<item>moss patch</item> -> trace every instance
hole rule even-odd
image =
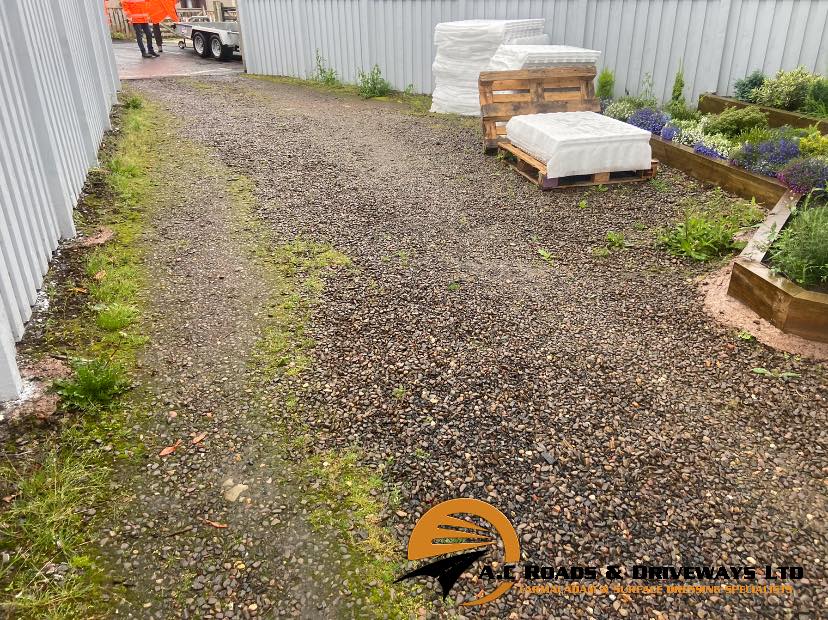
[[[401,571],[404,555],[393,536],[382,524],[380,516],[386,507],[398,505],[399,498],[385,493],[381,473],[361,465],[358,451],[313,453],[313,429],[304,424],[301,375],[313,362],[313,340],[305,333],[313,307],[323,290],[326,279],[353,269],[350,259],[329,244],[305,239],[295,239],[287,243],[278,243],[255,214],[254,185],[245,176],[232,181],[232,193],[238,212],[238,230],[247,236],[247,244],[266,277],[273,292],[267,307],[268,318],[251,359],[253,381],[258,393],[268,393],[268,403],[262,403],[263,410],[267,408],[274,388],[280,394],[283,438],[293,453],[303,455],[290,475],[301,481],[304,496],[319,507],[311,513],[311,526],[321,532],[337,532],[359,570],[342,575],[350,591],[369,603],[374,616],[386,618],[410,618],[427,606],[420,598],[413,595],[407,585],[392,583]]]

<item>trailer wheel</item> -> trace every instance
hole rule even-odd
[[[232,58],[233,50],[230,46],[223,45],[219,36],[214,34],[210,39],[210,48],[211,54],[214,59],[224,61]]]
[[[210,53],[206,35],[201,32],[194,32],[192,36],[193,46],[196,53],[203,58],[207,58]]]
[[[183,40],[179,40],[178,43],[178,47],[183,50],[184,49],[186,48],[186,42]]]

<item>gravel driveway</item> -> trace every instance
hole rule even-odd
[[[768,617],[816,617],[828,602],[823,563],[826,557],[827,392],[825,368],[740,339],[704,315],[696,281],[708,269],[671,258],[654,245],[653,229],[677,219],[682,198],[707,191],[677,171],[663,170],[664,188],[648,184],[542,193],[493,158],[483,157],[476,122],[414,114],[393,103],[361,100],[295,85],[240,77],[209,77],[197,88],[187,80],[143,80],[134,87],[192,126],[188,133],[211,156],[254,180],[259,213],[279,242],[300,238],[329,243],[352,260],[354,269],[327,280],[307,334],[316,342],[312,366],[297,381],[318,449],[360,447],[366,466],[385,465],[385,484],[399,491],[401,506],[387,517],[403,548],[417,517],[435,502],[459,496],[474,496],[499,506],[518,529],[527,560],[557,566],[649,563],[659,565],[801,565],[806,577],[789,596],[524,596],[514,590],[495,603],[478,609],[452,608],[468,617]],[[205,209],[182,202],[169,234],[180,236]],[[607,258],[595,255],[609,231],[624,232],[630,245]],[[186,270],[223,269],[222,259],[206,264],[204,251],[180,255]],[[751,372],[758,367],[795,372],[801,376],[787,382]],[[246,275],[238,292],[243,301],[265,293]],[[216,354],[228,371],[244,372],[232,362],[233,346]],[[228,318],[224,327],[255,330],[256,321]],[[194,343],[184,340],[176,354],[185,359]],[[200,312],[214,317],[214,302],[205,299]],[[242,333],[230,339],[245,348],[251,335]],[[451,595],[466,599],[470,588],[458,586]],[[286,611],[310,618],[297,603]],[[222,202],[210,206],[221,219]],[[427,598],[440,598],[428,583]],[[554,256],[544,261],[539,248]]]

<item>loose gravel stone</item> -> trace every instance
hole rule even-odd
[[[398,537],[401,557],[413,524],[431,505],[460,495],[490,500],[520,528],[524,558],[548,565],[658,564],[803,565],[809,582],[797,584],[795,596],[641,597],[522,596],[514,589],[490,606],[462,609],[463,617],[814,617],[828,604],[824,570],[826,546],[826,368],[744,340],[705,316],[695,282],[708,268],[668,256],[654,244],[653,231],[678,219],[683,201],[709,191],[673,169],[662,171],[663,192],[650,184],[544,193],[481,151],[477,121],[413,114],[393,103],[364,101],[289,84],[224,77],[204,79],[200,89],[184,80],[144,81],[135,86],[181,119],[199,119],[186,130],[207,154],[254,181],[259,215],[279,243],[301,238],[330,243],[353,260],[353,269],[326,280],[307,330],[315,344],[312,365],[290,386],[301,394],[317,450],[360,447],[364,466],[382,471],[387,488],[402,500],[383,517]],[[244,393],[245,357],[257,335],[267,285],[233,238],[227,201],[213,181],[193,176],[157,225],[152,345],[143,364],[157,397],[155,434],[159,447],[205,429],[211,438],[160,463],[151,460],[136,492],[135,509],[109,541],[146,591],[159,584],[150,614],[201,615],[199,601],[174,594],[191,574],[191,588],[210,564],[217,568],[203,604],[229,618],[253,614],[308,617],[371,616],[371,612],[329,583],[302,578],[298,561],[334,556],[348,566],[335,541],[321,541],[308,531],[301,492],[278,470],[290,458],[271,449],[268,421],[257,416]],[[624,232],[630,245],[605,259],[592,253],[611,231]],[[219,483],[231,476],[251,486],[238,502],[224,502]],[[422,589],[435,606],[420,617],[453,617],[430,582]],[[799,373],[787,382],[751,372],[758,367]],[[463,600],[474,586],[464,577],[453,594]],[[164,536],[195,520],[198,526],[185,534]],[[228,524],[227,530],[204,526],[200,518]]]

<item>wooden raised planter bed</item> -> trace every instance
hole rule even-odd
[[[783,227],[800,196],[786,191],[734,263],[729,283],[728,294],[743,303],[784,332],[820,342],[828,342],[828,294],[805,290],[786,278],[773,274],[769,268],[762,263],[773,235]]]
[[[762,106],[741,101],[737,99],[709,93],[700,95],[698,107],[699,111],[706,113],[719,113],[729,107],[735,107],[742,108],[752,106],[757,107],[768,114],[768,122],[771,127],[779,127],[786,125],[798,128],[806,128],[815,124],[823,134],[828,134],[828,120],[795,112]]]
[[[774,178],[755,174],[744,169],[734,166],[723,160],[714,159],[697,153],[691,148],[653,135],[650,141],[653,157],[662,163],[679,169],[697,179],[717,185],[748,200],[755,198],[757,202],[767,205],[775,205],[787,189]]]

